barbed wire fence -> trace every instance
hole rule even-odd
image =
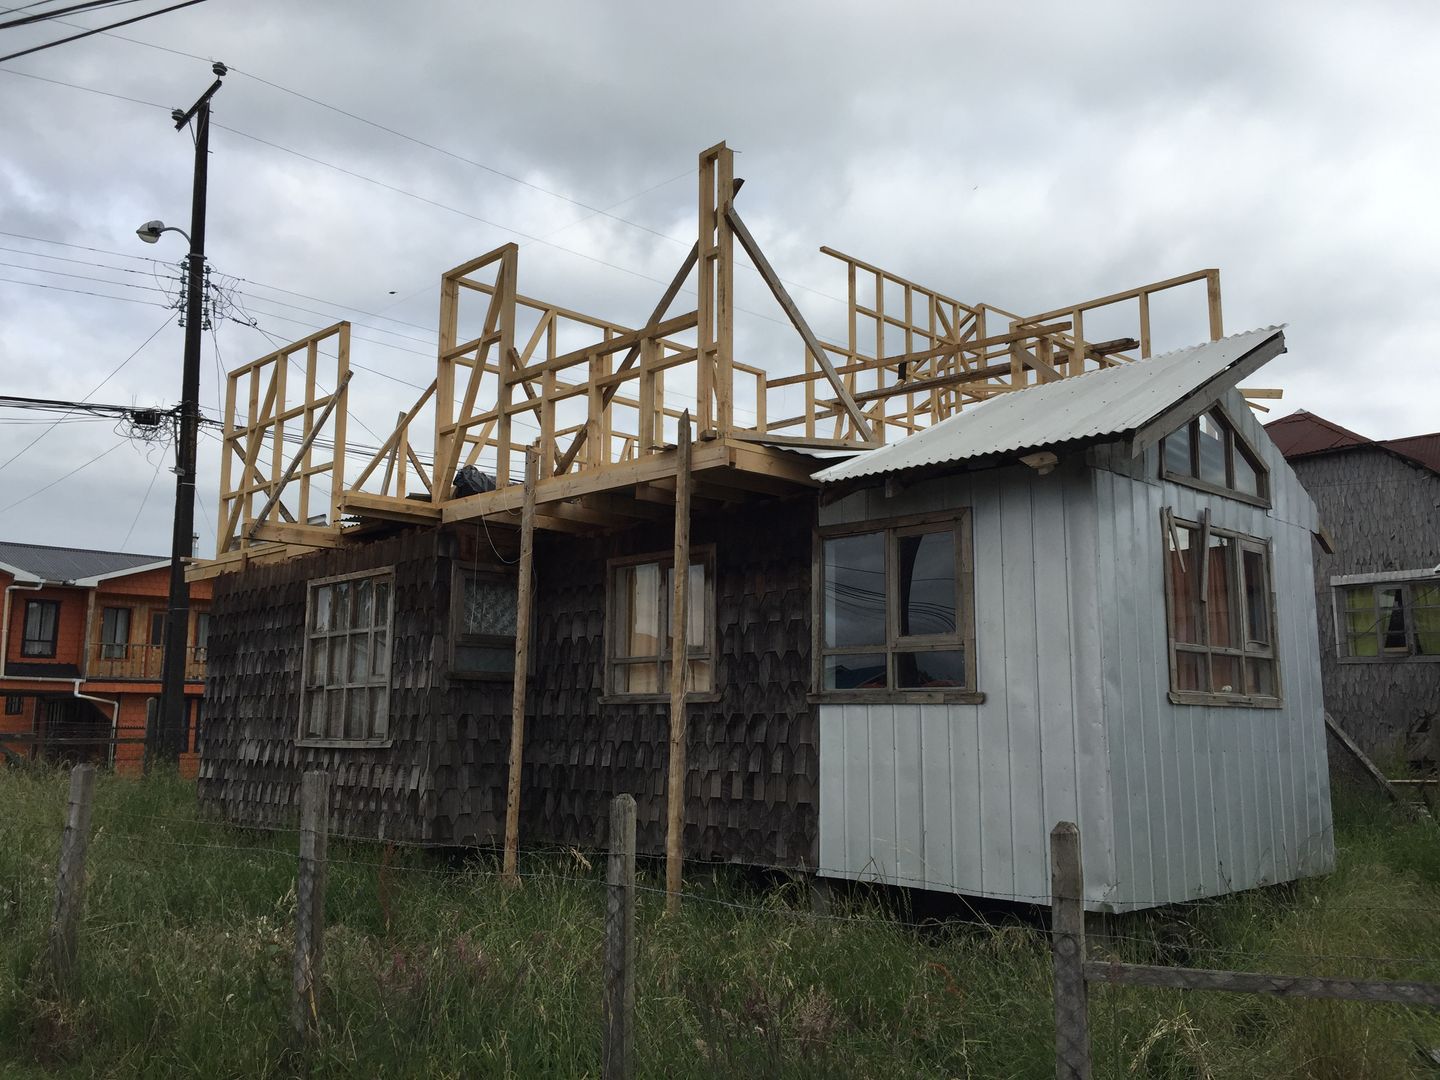
[[[1105,929],[1100,954],[1091,955],[1078,828],[1060,821],[1050,835],[1051,893],[1047,896],[1005,894],[1002,898],[1050,908],[1049,924],[1025,926],[1024,933],[1046,943],[1051,956],[1056,1078],[1071,1080],[1093,1076],[1089,997],[1097,986],[1115,986],[1386,1003],[1440,1011],[1440,982],[1336,976],[1335,968],[1371,964],[1391,971],[1407,965],[1440,972],[1440,955],[1402,956],[1359,953],[1266,952],[1267,960],[1285,961],[1292,973],[1127,962],[1105,956],[1105,951],[1127,945],[1153,954],[1157,938]],[[454,882],[463,872],[446,865],[400,865],[393,856],[398,848],[426,849],[433,845],[329,832],[330,777],[315,770],[302,778],[299,827],[229,823],[217,818],[168,816],[109,809],[102,824],[118,840],[143,839],[144,848],[120,856],[139,865],[166,866],[177,856],[216,854],[274,865],[295,860],[293,948],[289,1020],[293,1044],[303,1056],[326,1028],[325,900],[329,870],[338,868],[375,875],[376,898],[389,928],[392,880],[407,875]],[[602,981],[596,990],[602,1027],[600,1075],[609,1079],[635,1076],[637,898],[649,895],[658,904],[668,891],[637,876],[637,863],[661,857],[635,851],[635,799],[623,794],[612,800],[603,878],[583,852],[558,844],[549,853],[564,852],[584,871],[564,878],[602,890]],[[65,827],[61,840],[46,961],[56,995],[84,993],[76,983],[86,858],[93,823],[94,766],[73,768]],[[925,927],[892,914],[821,911],[788,903],[757,903],[688,889],[681,901],[750,916],[846,926]],[[1186,959],[1245,955],[1240,947],[1192,942],[1185,945]],[[515,886],[499,869],[469,865],[462,874]],[[291,840],[288,846],[222,841],[266,833]],[[180,839],[156,833],[173,828],[223,839]],[[1181,905],[1194,911],[1225,904],[1223,896]],[[555,875],[521,869],[514,878],[521,883]],[[378,849],[374,858],[354,858],[355,845]],[[333,856],[328,845],[333,838],[352,846]],[[1393,914],[1395,910],[1376,905],[1373,915]],[[762,868],[793,875],[794,867]]]

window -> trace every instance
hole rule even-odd
[[[1238,434],[1220,409],[1216,408],[1194,419],[1161,441],[1161,467],[1164,478],[1210,490],[1238,496],[1245,500],[1265,503],[1268,499],[1268,474],[1260,459]]]
[[[26,605],[21,654],[26,657],[52,658],[56,656],[59,602],[52,600],[29,600]]]
[[[300,736],[302,740],[361,745],[388,739],[392,573],[385,570],[311,582],[307,601],[304,687]]]
[[[200,612],[195,615],[194,644],[194,659],[198,662],[205,662],[207,657],[210,616],[208,612]]]
[[[885,525],[821,530],[818,591],[821,605],[817,648],[817,685],[824,694],[855,694],[878,697],[894,693],[906,699],[929,693],[959,700],[976,700],[971,574],[968,513],[898,520]]]
[[[606,691],[618,696],[651,696],[668,698],[672,647],[671,621],[674,590],[674,558],[653,556],[637,559],[613,560],[609,567]],[[714,632],[713,549],[692,551],[689,565],[686,646],[689,674],[688,693],[711,693],[714,686]]]
[[[1209,527],[1208,512],[1200,523],[1179,521],[1167,510],[1164,515],[1166,560],[1165,569],[1172,701],[1187,703],[1277,704],[1281,695],[1275,644],[1270,546],[1264,541]]]
[[[128,651],[131,612],[129,608],[105,607],[102,613],[101,658],[109,660],[124,659]]]
[[[21,696],[11,695],[6,697],[5,702],[5,715],[21,715],[23,712],[23,699]]]
[[[1418,578],[1367,582],[1362,584],[1341,585],[1338,591],[1342,657],[1371,660],[1401,660],[1413,658],[1440,658],[1440,578]]]
[[[517,584],[513,577],[462,568],[456,571],[452,607],[454,611],[451,665],[452,675],[482,678],[511,679],[514,673],[517,608]]]
[[[166,610],[156,610],[151,612],[149,644],[156,646],[164,646],[167,615]]]

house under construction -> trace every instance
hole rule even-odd
[[[448,845],[535,844],[603,845],[609,798],[624,791],[637,797],[640,850],[667,854],[674,884],[682,859],[733,861],[1048,904],[1047,833],[1058,819],[1081,824],[1088,906],[1127,911],[1326,871],[1333,859],[1311,559],[1316,510],[1236,387],[1285,347],[1280,328],[1223,335],[1219,271],[1204,270],[1036,314],[966,303],[829,248],[847,283],[848,331],[842,343],[817,338],[736,209],[731,151],[722,144],[700,154],[698,239],[643,327],[624,326],[523,294],[514,243],[442,275],[436,376],[372,454],[347,453],[350,329],[344,322],[229,373],[218,552],[191,575],[215,580],[199,796],[237,822],[272,823],[293,814],[303,770],[331,771],[334,822],[346,832]],[[737,246],[758,271],[796,335],[789,355],[736,356],[733,322]],[[1208,340],[1152,357],[1152,321],[1189,303]],[[1125,337],[1086,331],[1129,319]],[[694,310],[675,308],[693,278]]]

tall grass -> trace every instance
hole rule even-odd
[[[28,1077],[375,1077],[581,1077],[597,1075],[600,1054],[603,869],[578,851],[530,857],[519,889],[502,885],[488,856],[452,856],[332,842],[325,949],[324,1031],[308,1061],[297,1057],[288,1038],[290,939],[294,911],[295,835],[227,829],[196,814],[193,788],[170,775],[132,781],[103,777],[98,785],[76,991],[63,999],[48,986],[42,959],[67,782],[63,773],[40,770],[0,773],[0,1075]],[[1053,1075],[1049,958],[1045,938],[1023,911],[986,924],[947,918],[917,928],[894,916],[894,895],[854,893],[837,901],[836,918],[811,918],[804,887],[736,879],[689,881],[698,898],[667,920],[657,891],[640,894],[636,1046],[640,1075],[648,1077],[1041,1077]],[[1338,803],[1340,868],[1329,878],[1116,921],[1098,947],[1121,958],[1214,967],[1439,980],[1440,958],[1440,832],[1360,801]],[[1091,991],[1096,1075],[1155,1077],[1427,1077],[1421,1049],[1440,1046],[1440,1022],[1430,1013],[1400,1007],[1106,988]]]

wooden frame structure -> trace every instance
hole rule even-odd
[[[582,533],[670,515],[676,492],[675,446],[682,423],[692,436],[693,499],[699,507],[809,486],[817,460],[796,450],[863,449],[914,433],[990,396],[1150,356],[1154,299],[1187,286],[1203,290],[1202,320],[1213,340],[1223,335],[1219,272],[1207,269],[1032,315],[1020,315],[986,303],[969,304],[831,248],[820,248],[845,267],[848,329],[843,344],[816,337],[737,210],[732,151],[722,142],[699,154],[697,240],[643,327],[631,327],[519,292],[519,246],[508,243],[441,275],[436,376],[348,484],[345,467],[349,326],[341,323],[232,371],[226,405],[218,559],[192,568],[191,577],[207,577],[253,561],[269,561],[336,544],[386,522],[436,525],[484,517],[512,528],[522,503],[523,447],[538,448],[534,527]],[[747,254],[801,341],[801,357],[746,364],[734,355],[736,244]],[[1115,325],[1114,312],[1127,311],[1131,335],[1098,342],[1086,338],[1085,323]],[[454,476],[467,465],[489,474],[495,490],[458,495]],[[317,378],[318,348],[334,338],[339,359],[331,392]],[[314,477],[329,472],[332,487],[323,522],[310,523]],[[294,364],[304,373],[303,397],[292,403],[284,370]],[[670,311],[692,278],[698,299],[692,310]],[[314,437],[333,409],[329,457]],[[753,423],[738,421],[737,396],[753,404]],[[416,438],[427,423],[434,439]]]

